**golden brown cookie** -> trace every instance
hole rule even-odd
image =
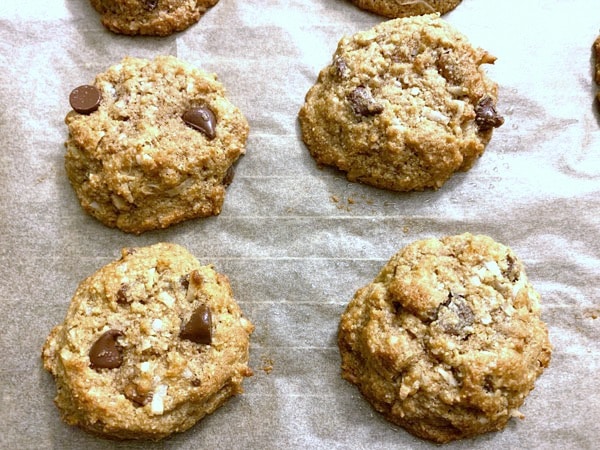
[[[373,12],[380,15],[392,18],[406,17],[416,15],[421,15],[435,13],[437,12],[443,14],[454,9],[463,0],[350,0],[355,4],[362,9]]]
[[[189,219],[219,214],[225,197],[225,189],[232,179],[233,164],[244,152],[249,128],[245,117],[225,96],[224,88],[215,75],[206,73],[172,56],[160,56],[152,60],[127,57],[95,78],[94,84],[77,87],[70,95],[72,110],[65,118],[70,133],[66,145],[65,165],[69,179],[84,210],[108,226],[134,233],[161,228]]]
[[[216,4],[219,0],[91,0],[92,6],[102,15],[101,20],[104,26],[116,33],[131,35],[148,35],[165,36],[185,29],[197,22],[208,9]]]
[[[342,376],[356,385],[372,406],[390,421],[403,427],[414,435],[440,443],[502,429],[512,417],[523,417],[518,409],[534,386],[534,382],[550,361],[551,349],[546,326],[540,318],[540,298],[527,279],[523,265],[510,249],[486,236],[462,235],[418,241],[407,246],[392,257],[373,281],[357,291],[341,318],[338,339],[342,360]]]
[[[53,328],[44,345],[42,355],[44,366],[55,378],[58,392],[55,402],[66,422],[101,436],[119,439],[161,439],[173,433],[186,430],[207,414],[211,413],[230,397],[241,392],[243,378],[253,374],[248,365],[249,337],[254,327],[243,315],[233,296],[227,276],[218,273],[210,266],[203,266],[186,250],[179,245],[161,243],[148,247],[123,249],[121,258],[105,266],[82,282],[75,293],[63,323]]]
[[[346,173],[349,180],[398,191],[422,190],[426,188],[439,188],[455,171],[467,171],[483,152],[492,135],[492,130],[504,122],[496,110],[497,85],[486,76],[481,65],[494,62],[495,58],[484,50],[472,47],[465,37],[436,15],[426,15],[387,21],[369,30],[341,39],[330,64],[320,72],[317,82],[308,92],[299,116],[303,139],[318,164],[336,167]]]

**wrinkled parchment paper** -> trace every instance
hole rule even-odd
[[[500,85],[499,108],[506,120],[473,170],[456,175],[440,191],[400,194],[349,183],[340,172],[318,168],[301,142],[297,116],[305,94],[329,59],[342,35],[369,28],[384,19],[360,10],[345,0],[222,0],[189,30],[164,38],[118,36],[104,29],[88,0],[2,0],[0,7],[0,270],[0,308],[3,320],[0,335],[0,447],[8,449],[203,448],[244,449],[307,448],[438,448],[388,423],[371,409],[355,388],[340,378],[336,333],[339,317],[354,292],[372,279],[393,253],[416,239],[466,232],[484,233],[509,246],[524,260],[531,281],[543,297],[543,319],[548,323],[554,350],[552,361],[521,409],[527,418],[512,420],[504,431],[444,446],[450,449],[575,449],[596,448],[600,431],[599,347],[600,317],[600,122],[592,77],[592,43],[600,29],[600,10],[597,0],[466,0],[445,18],[480,46],[499,58],[487,71]],[[160,443],[112,443],[63,424],[53,403],[55,381],[42,368],[39,351],[50,329],[63,319],[78,282],[118,256],[121,247],[149,245],[161,241],[181,243],[201,260],[229,276],[238,302],[256,327],[251,346],[251,364],[256,374],[245,382],[245,391],[192,429]],[[173,54],[219,76],[233,102],[243,111],[252,126],[245,157],[240,161],[221,215],[135,236],[105,227],[82,212],[65,174],[63,160],[69,92],[128,55],[149,58],[159,54]]]

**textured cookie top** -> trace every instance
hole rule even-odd
[[[483,50],[471,46],[465,37],[435,14],[387,21],[369,30],[341,39],[333,56],[332,64],[322,70],[315,85],[307,93],[305,103],[299,114],[303,139],[314,158],[321,164],[334,166],[346,172],[349,179],[388,189],[403,191],[438,188],[456,171],[469,169],[481,154],[491,137],[493,128],[501,125],[503,121],[495,110],[497,86],[483,73],[482,64],[494,62],[495,58]]]
[[[435,13],[439,13],[443,14],[455,8],[463,0],[350,0],[355,4],[361,8],[391,18],[395,18]]]
[[[55,376],[58,388],[57,404],[65,420],[94,433],[116,438],[162,438],[173,432],[185,430],[206,414],[211,412],[230,396],[241,391],[242,378],[253,374],[247,365],[249,341],[253,326],[243,315],[233,296],[227,277],[218,273],[210,266],[202,266],[182,247],[171,244],[157,244],[150,247],[124,249],[121,259],[106,265],[79,285],[70,305],[64,322],[53,329],[44,346],[43,353],[44,367]]]
[[[155,228],[162,228],[189,218],[219,214],[224,199],[225,187],[230,181],[230,167],[243,152],[249,128],[243,115],[225,96],[224,88],[214,75],[208,74],[172,56],[160,56],[152,60],[127,58],[96,77],[92,87],[98,89],[101,99],[97,108],[91,113],[71,111],[65,119],[70,134],[67,142],[66,167],[70,180],[84,209],[107,225],[136,233]],[[198,111],[206,116],[198,117]]]
[[[535,380],[549,363],[551,350],[546,327],[540,318],[539,296],[528,281],[522,264],[509,248],[487,237],[466,234],[415,242],[393,256],[373,282],[358,291],[342,317],[339,332],[343,377],[357,385],[368,400],[390,420],[418,436],[440,442],[444,442],[502,428],[511,417],[522,417],[518,409],[534,385]]]
[[[185,29],[197,22],[208,9],[216,4],[219,0],[91,0],[91,4],[102,16],[102,24],[113,32],[130,35],[150,35],[165,36]]]

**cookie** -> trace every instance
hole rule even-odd
[[[91,0],[91,4],[101,15],[102,24],[112,32],[128,35],[145,35],[166,36],[178,31],[182,31],[199,21],[200,17],[210,8],[216,4],[219,0]]]
[[[419,437],[441,443],[502,429],[512,417],[525,417],[518,411],[537,378],[549,364],[551,351],[547,328],[540,318],[540,298],[529,282],[522,263],[509,248],[485,236],[463,235],[418,241],[407,246],[392,257],[372,282],[357,291],[341,318],[338,339],[342,362],[342,376],[357,387],[374,408],[389,420]]]
[[[42,354],[44,366],[55,377],[58,393],[55,400],[65,422],[100,436],[117,439],[161,439],[175,432],[184,431],[225,402],[229,397],[242,392],[242,380],[253,374],[248,365],[249,339],[254,327],[243,315],[235,300],[227,277],[217,272],[210,266],[202,266],[183,246],[161,243],[148,247],[123,249],[121,258],[105,266],[86,279],[78,286],[63,323],[53,329],[44,344]]]
[[[600,87],[600,36],[598,36],[594,42],[593,47],[594,58],[595,64],[594,79],[597,85]],[[600,101],[600,90],[597,95],[598,100]]]
[[[65,120],[69,131],[65,159],[66,172],[84,210],[108,226],[135,233],[162,228],[189,219],[220,214],[226,189],[232,179],[234,162],[244,153],[249,127],[244,115],[225,96],[225,90],[214,74],[208,74],[172,56],[159,56],[152,60],[128,57],[97,76],[93,84],[77,87],[70,95],[71,110]]]
[[[437,12],[443,14],[452,10],[457,7],[462,0],[394,0],[350,0],[360,8],[380,15],[392,18],[408,17],[409,16],[429,14]]]
[[[503,120],[496,110],[497,85],[486,76],[481,65],[495,62],[495,58],[485,51],[471,46],[465,37],[437,15],[427,15],[386,21],[371,29],[341,39],[330,64],[321,71],[315,84],[308,92],[299,114],[303,142],[319,165],[332,166],[346,172],[348,180],[397,191],[407,191],[441,187],[455,172],[468,170],[483,152],[492,135],[493,129],[502,125]]]

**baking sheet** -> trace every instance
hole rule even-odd
[[[340,36],[371,27],[384,19],[360,10],[345,0],[222,0],[197,23],[184,32],[165,38],[119,36],[106,31],[87,0],[2,0],[0,7],[0,241],[0,311],[4,319],[0,339],[0,448],[179,448],[403,448],[424,449],[438,447],[415,438],[377,415],[353,386],[340,379],[336,334],[339,317],[355,290],[369,282],[394,252],[415,239],[466,232],[484,233],[509,246],[524,260],[531,281],[543,297],[543,318],[548,324],[554,351],[550,365],[523,406],[524,420],[512,420],[504,431],[446,445],[447,449],[486,448],[596,448],[600,427],[599,361],[600,177],[600,122],[592,77],[592,43],[600,29],[598,0],[466,0],[445,18],[477,44],[499,58],[487,71],[499,84],[499,109],[506,119],[478,163],[467,173],[457,174],[439,191],[399,194],[350,183],[337,171],[317,168],[300,139],[297,113],[320,68],[328,64]],[[149,245],[163,240],[183,244],[202,261],[229,275],[238,302],[255,326],[250,356],[255,375],[245,382],[245,391],[189,431],[157,444],[105,441],[62,423],[53,402],[55,382],[42,368],[39,352],[48,332],[62,320],[78,282],[118,256],[120,247]],[[233,102],[243,111],[252,126],[245,157],[240,161],[221,215],[135,236],[105,227],[82,212],[65,175],[63,161],[69,93],[127,55],[150,58],[159,54],[173,54],[219,76]]]

